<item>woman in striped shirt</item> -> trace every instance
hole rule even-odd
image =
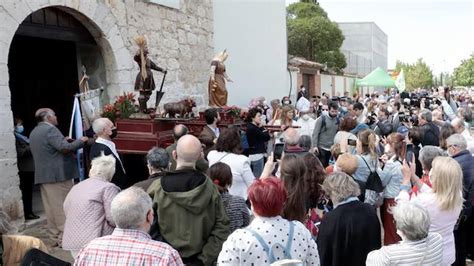
[[[420,205],[409,201],[402,201],[390,209],[396,224],[397,233],[401,236],[402,241],[396,244],[385,246],[378,250],[373,251],[368,254],[366,265],[373,265],[441,265],[442,261],[443,241],[440,233],[429,232],[431,221],[427,210]]]

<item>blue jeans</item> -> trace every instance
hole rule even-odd
[[[264,158],[260,158],[262,159],[255,161],[251,161],[251,168],[253,173],[257,180],[258,179],[259,179],[263,171],[264,165]]]

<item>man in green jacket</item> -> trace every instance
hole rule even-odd
[[[195,169],[196,162],[201,157],[201,143],[197,138],[191,135],[185,135],[178,140],[176,150],[172,153],[177,163],[176,171],[169,173],[157,180],[149,187],[148,192],[153,199],[153,208],[158,218],[158,229],[163,241],[168,243],[179,252],[185,264],[194,265],[212,265],[217,258],[223,243],[229,235],[229,220],[226,214],[219,192],[210,179],[206,175]],[[150,232],[153,237],[159,232]]]

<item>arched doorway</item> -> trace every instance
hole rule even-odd
[[[75,93],[79,92],[78,84],[82,74],[82,67],[84,65],[90,78],[89,84],[92,89],[106,86],[106,72],[100,49],[91,33],[80,21],[68,13],[57,7],[46,7],[31,14],[19,25],[11,44],[8,59],[9,81],[12,111],[14,116],[23,119],[27,135],[32,130],[36,123],[34,119],[34,111],[41,107],[50,107],[55,110],[58,116],[60,130],[66,135],[68,130]]]
[[[54,1],[41,1],[20,0],[16,1],[4,1],[0,3],[0,17],[2,21],[0,28],[0,160],[0,171],[3,175],[0,179],[0,207],[8,213],[13,220],[22,218],[21,195],[18,185],[18,170],[14,136],[12,132],[13,128],[13,115],[22,116],[28,123],[26,130],[28,134],[34,125],[34,110],[40,101],[33,96],[15,92],[15,82],[19,83],[31,82],[43,78],[49,78],[60,74],[54,74],[51,69],[44,75],[37,75],[52,60],[51,50],[56,58],[59,51],[51,48],[58,45],[67,51],[67,43],[73,42],[75,48],[76,70],[71,72],[71,88],[63,88],[68,94],[66,99],[59,97],[60,101],[72,102],[69,97],[72,92],[76,93],[81,63],[86,65],[88,73],[91,77],[91,88],[104,87],[104,100],[108,101],[121,93],[121,91],[132,87],[132,75],[133,65],[130,53],[126,46],[121,32],[117,26],[117,19],[106,1],[92,1],[87,5],[78,5],[77,1],[72,0]],[[41,40],[35,44],[24,40],[30,38],[39,38],[46,42],[51,42],[38,52],[46,57],[46,63],[34,65],[31,58],[17,57],[16,61],[12,61],[16,48],[26,47],[26,53],[41,46]],[[63,38],[72,34],[78,27],[89,32],[88,38],[78,41]],[[105,74],[100,71],[94,73],[94,63],[101,60],[104,67]],[[70,118],[65,115],[59,121],[64,132],[69,123]],[[58,113],[71,113],[71,108],[61,107],[59,102],[55,102],[61,110],[54,110]],[[22,32],[23,25],[37,28],[36,32],[30,30],[30,36]],[[62,27],[61,33],[51,34],[47,37],[43,34],[47,31],[52,32]],[[14,63],[20,63],[18,74],[8,67],[15,68]],[[47,90],[39,90],[44,98],[52,93]],[[62,15],[47,15],[46,12],[57,13],[63,11]],[[99,77],[94,85],[94,74]],[[76,26],[67,26],[68,20]],[[72,81],[73,73],[75,78],[74,85]],[[63,66],[62,62],[54,64]],[[73,64],[67,68],[73,69]],[[101,69],[98,63],[96,69]],[[96,53],[90,52],[91,48]],[[44,22],[40,23],[42,18]]]

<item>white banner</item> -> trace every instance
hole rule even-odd
[[[100,102],[101,89],[96,89],[94,90],[90,90],[87,92],[81,93],[75,96],[79,97],[80,102],[81,106],[82,114],[84,121],[84,127],[86,130],[90,128],[94,120],[100,117],[102,109]]]

